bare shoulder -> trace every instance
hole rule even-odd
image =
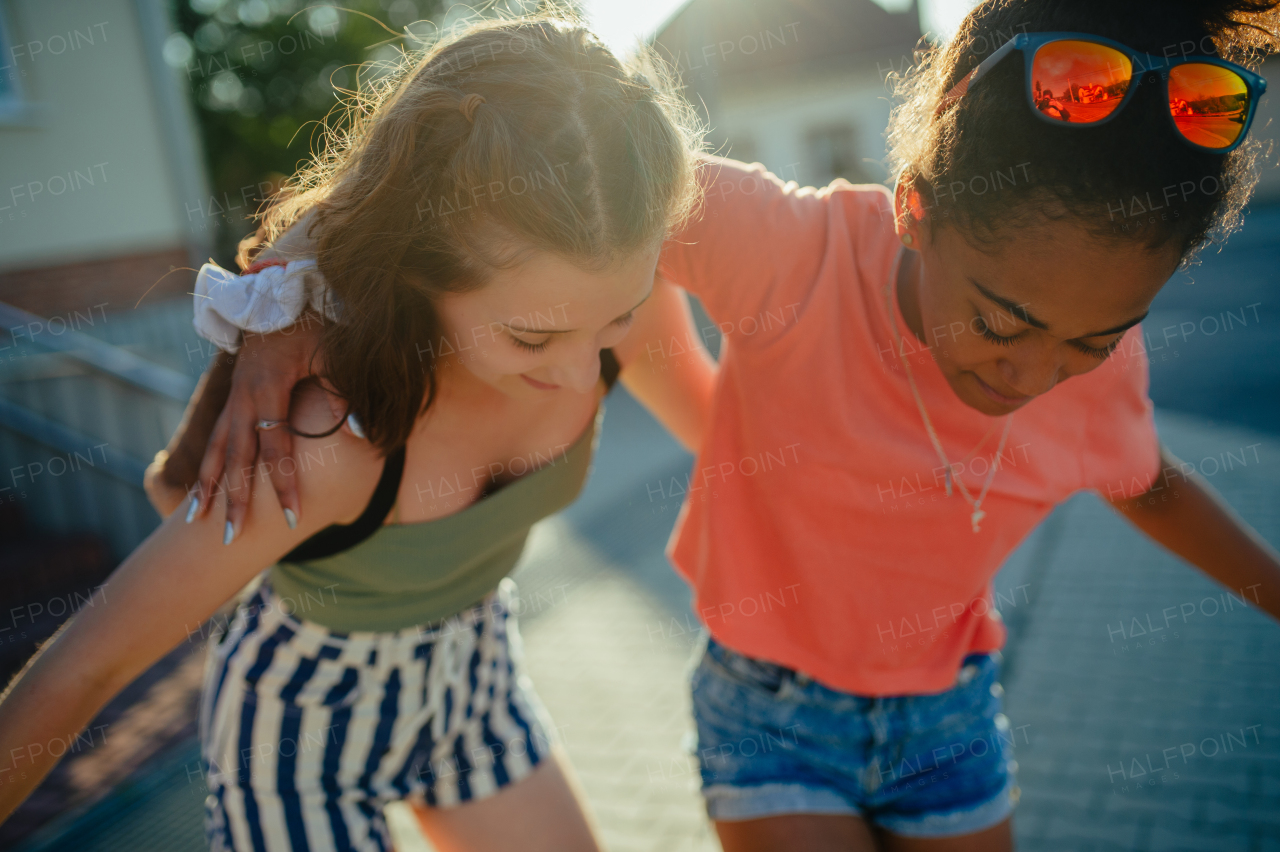
[[[260,538],[278,558],[307,536],[335,523],[347,523],[360,515],[373,492],[383,467],[383,457],[377,448],[351,431],[345,420],[347,404],[321,387],[316,379],[305,379],[294,388],[289,405],[288,426],[292,436],[287,454],[282,447],[277,455],[257,458],[253,466],[227,472],[215,487],[210,508],[200,516],[224,518],[229,501],[248,506],[238,529],[223,533],[237,542]],[[281,475],[292,477],[298,496],[297,529],[290,529],[271,479]],[[290,533],[278,542],[273,536],[282,531]],[[250,488],[247,495],[239,489]]]
[[[254,489],[241,530],[228,541],[224,527],[227,491],[215,496],[212,510],[189,523],[185,521],[186,500],[164,523],[126,562],[151,574],[180,578],[193,594],[206,582],[213,584],[205,597],[195,596],[211,612],[256,573],[273,564],[303,541],[334,523],[347,523],[359,516],[371,496],[381,472],[382,459],[374,446],[343,429],[325,438],[296,438],[292,455],[279,462],[295,467],[301,507],[296,528],[290,528],[262,464],[248,487]]]
[[[366,440],[355,437],[345,425],[332,435],[318,438],[295,437],[293,455],[278,462],[284,472],[295,474],[303,514],[310,522],[307,527],[319,523],[317,530],[334,523],[347,523],[359,516],[371,497],[382,470],[384,461],[382,454]],[[274,490],[260,469],[254,479],[255,487],[248,523],[256,519],[259,503],[272,523],[281,512]]]
[[[383,467],[383,457],[376,447],[352,432],[344,419],[348,411],[346,403],[312,378],[301,382],[294,388],[289,409],[289,424],[294,434],[292,455],[275,461],[282,473],[296,478],[303,513],[309,516],[318,514],[325,523],[344,523],[360,514],[372,493]],[[255,478],[264,501],[271,504],[273,513],[281,513],[266,475],[276,471],[260,470]],[[259,501],[260,494],[255,490],[250,507]]]

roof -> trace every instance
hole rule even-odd
[[[815,75],[835,69],[865,67],[875,63],[886,69],[906,65],[922,33],[914,2],[908,11],[891,14],[871,0],[689,0],[657,32],[653,42],[659,53],[678,67],[687,86],[699,93],[713,77],[716,88],[756,79]]]

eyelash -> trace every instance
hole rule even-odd
[[[537,344],[533,344],[512,336],[510,339],[517,346],[527,351],[535,353],[544,351],[548,346],[550,339]]]
[[[1010,336],[1002,336],[994,333],[980,314],[976,319],[979,324],[983,337],[987,340],[998,345],[1005,346],[1012,346],[1016,341],[1021,333]]]
[[[530,343],[510,335],[510,340],[519,347],[531,353],[536,353],[544,351],[550,343],[550,339],[537,344]],[[634,318],[634,313],[629,314],[614,321],[614,325],[624,327],[630,324]]]
[[[1118,338],[1103,348],[1092,347],[1078,341],[1069,341],[1073,346],[1083,353],[1103,361],[1110,356],[1118,346],[1122,338]],[[986,340],[1001,346],[1012,346],[1021,335],[1004,336],[998,335],[991,331],[984,318],[978,315],[977,319],[981,328],[981,333]]]
[[[1072,345],[1086,354],[1101,360],[1108,358],[1115,350],[1123,338],[1117,338],[1116,340],[1104,347],[1100,348],[1091,347],[1077,341],[1071,341]]]

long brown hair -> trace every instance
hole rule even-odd
[[[318,265],[339,305],[340,321],[326,325],[321,335],[326,378],[360,418],[371,441],[385,452],[403,444],[436,393],[435,358],[443,329],[433,301],[442,294],[479,288],[490,270],[511,261],[510,248],[546,250],[593,270],[659,241],[676,229],[696,204],[695,155],[700,141],[692,111],[671,93],[670,78],[648,54],[625,65],[580,24],[562,19],[539,16],[481,23],[439,43],[349,105],[348,131],[330,134],[328,148],[294,179],[291,189],[265,209],[260,235],[272,240],[310,210]]]

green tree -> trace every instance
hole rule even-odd
[[[387,31],[419,33],[434,29],[430,21],[441,16],[443,0],[341,0],[337,5],[312,5],[296,0],[177,0],[176,18],[178,30],[165,45],[165,60],[185,72],[198,120],[213,194],[201,202],[200,218],[216,235],[216,261],[231,268],[238,240],[255,228],[251,218],[266,197],[323,143],[322,121],[333,111],[343,91],[357,88],[357,73],[362,81],[387,69],[398,60],[399,50],[417,47],[414,38],[397,38]]]

